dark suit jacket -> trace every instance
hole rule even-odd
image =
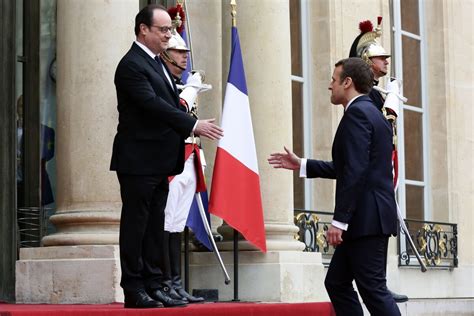
[[[181,173],[184,165],[184,140],[191,132],[196,120],[179,109],[179,99],[174,82],[172,87],[164,74],[162,66],[137,45],[133,43],[132,47],[119,63],[115,75],[119,116],[119,122],[113,146],[112,160],[110,169],[124,174],[143,175],[172,175]]]
[[[319,177],[336,179],[336,198],[334,214],[334,220],[349,224],[348,230],[344,232],[343,239],[353,239],[364,236],[397,234],[397,215],[394,193],[391,156],[392,152],[392,132],[390,124],[383,116],[368,96],[363,95],[357,98],[348,108],[340,122],[333,142],[332,153],[333,161],[328,162],[308,159],[307,164],[307,178]]]

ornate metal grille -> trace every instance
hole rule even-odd
[[[323,265],[328,266],[334,252],[334,247],[329,245],[326,239],[326,233],[332,220],[333,212],[310,211],[312,210],[294,209],[294,219],[295,225],[299,227],[299,232],[295,238],[304,243],[306,247],[305,247],[304,251],[309,252],[320,252],[322,255]]]
[[[417,249],[428,268],[453,268],[458,267],[457,230],[457,224],[438,222],[414,220],[405,219],[405,222],[408,228],[411,237],[414,242]],[[398,236],[398,244],[399,266],[420,266],[402,231]]]
[[[405,222],[409,230],[411,236],[420,254],[425,261],[426,265],[429,269],[438,268],[454,268],[458,266],[457,231],[457,224],[438,222],[411,220],[406,219]],[[294,237],[306,245],[304,251],[311,252],[321,252],[324,266],[328,265],[334,252],[334,248],[327,243],[326,234],[333,216],[332,212],[315,211],[300,209],[294,209],[294,223],[299,229],[299,233]],[[403,232],[399,228],[398,241],[398,246],[399,266],[420,266]]]

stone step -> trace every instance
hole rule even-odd
[[[408,302],[400,303],[398,305],[402,316],[474,316],[474,298],[420,298],[416,299],[410,299]],[[370,315],[365,306],[364,307],[364,315]]]

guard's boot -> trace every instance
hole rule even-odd
[[[162,255],[163,265],[162,263],[163,269],[163,277],[162,286],[165,290],[165,294],[169,297],[174,300],[182,300],[182,297],[178,294],[174,288],[173,288],[171,279],[173,268],[172,256],[171,252],[173,251],[171,246],[172,238],[173,233],[167,232],[169,231],[164,231],[163,240],[163,251]],[[188,302],[183,300],[186,304]]]
[[[170,244],[169,242],[170,252],[171,275],[172,287],[182,299],[187,301],[190,303],[199,303],[204,302],[204,297],[197,297],[190,294],[185,291],[182,284],[181,273],[181,233],[170,233],[169,238]]]
[[[396,303],[401,303],[409,301],[407,296],[402,294],[398,294],[390,290],[389,291]]]

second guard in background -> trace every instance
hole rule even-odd
[[[181,276],[181,234],[184,230],[192,202],[196,192],[201,192],[206,190],[203,171],[204,157],[200,148],[200,139],[193,134],[185,140],[185,165],[182,173],[174,177],[170,178],[168,199],[165,210],[165,240],[169,248],[163,250],[168,254],[173,293],[189,303],[197,303],[204,302],[204,298],[191,295],[185,291]],[[203,76],[202,72],[196,72],[188,77],[186,84],[182,82],[182,76],[187,67],[189,49],[177,30],[180,26],[180,19],[173,19],[174,27],[168,48],[160,57],[170,70],[180,93],[180,99],[181,109],[197,119],[197,108],[195,102],[198,93],[208,90],[212,87],[203,83]]]
[[[361,32],[354,41],[351,47],[349,57],[357,57],[361,58],[370,66],[374,76],[374,86],[368,95],[373,101],[377,107],[391,123],[393,132],[394,160],[396,164],[396,148],[397,144],[396,125],[396,121],[399,110],[398,106],[399,100],[406,101],[399,93],[399,82],[392,78],[387,82],[385,90],[378,86],[380,79],[388,74],[388,67],[389,63],[388,59],[392,56],[375,40],[382,35],[381,27],[382,17],[378,17],[377,26],[374,30],[372,22],[368,20],[359,23],[359,28]],[[408,301],[408,296],[395,293],[389,290],[396,302],[399,303]],[[395,169],[394,176],[395,187],[398,179],[398,173]]]

